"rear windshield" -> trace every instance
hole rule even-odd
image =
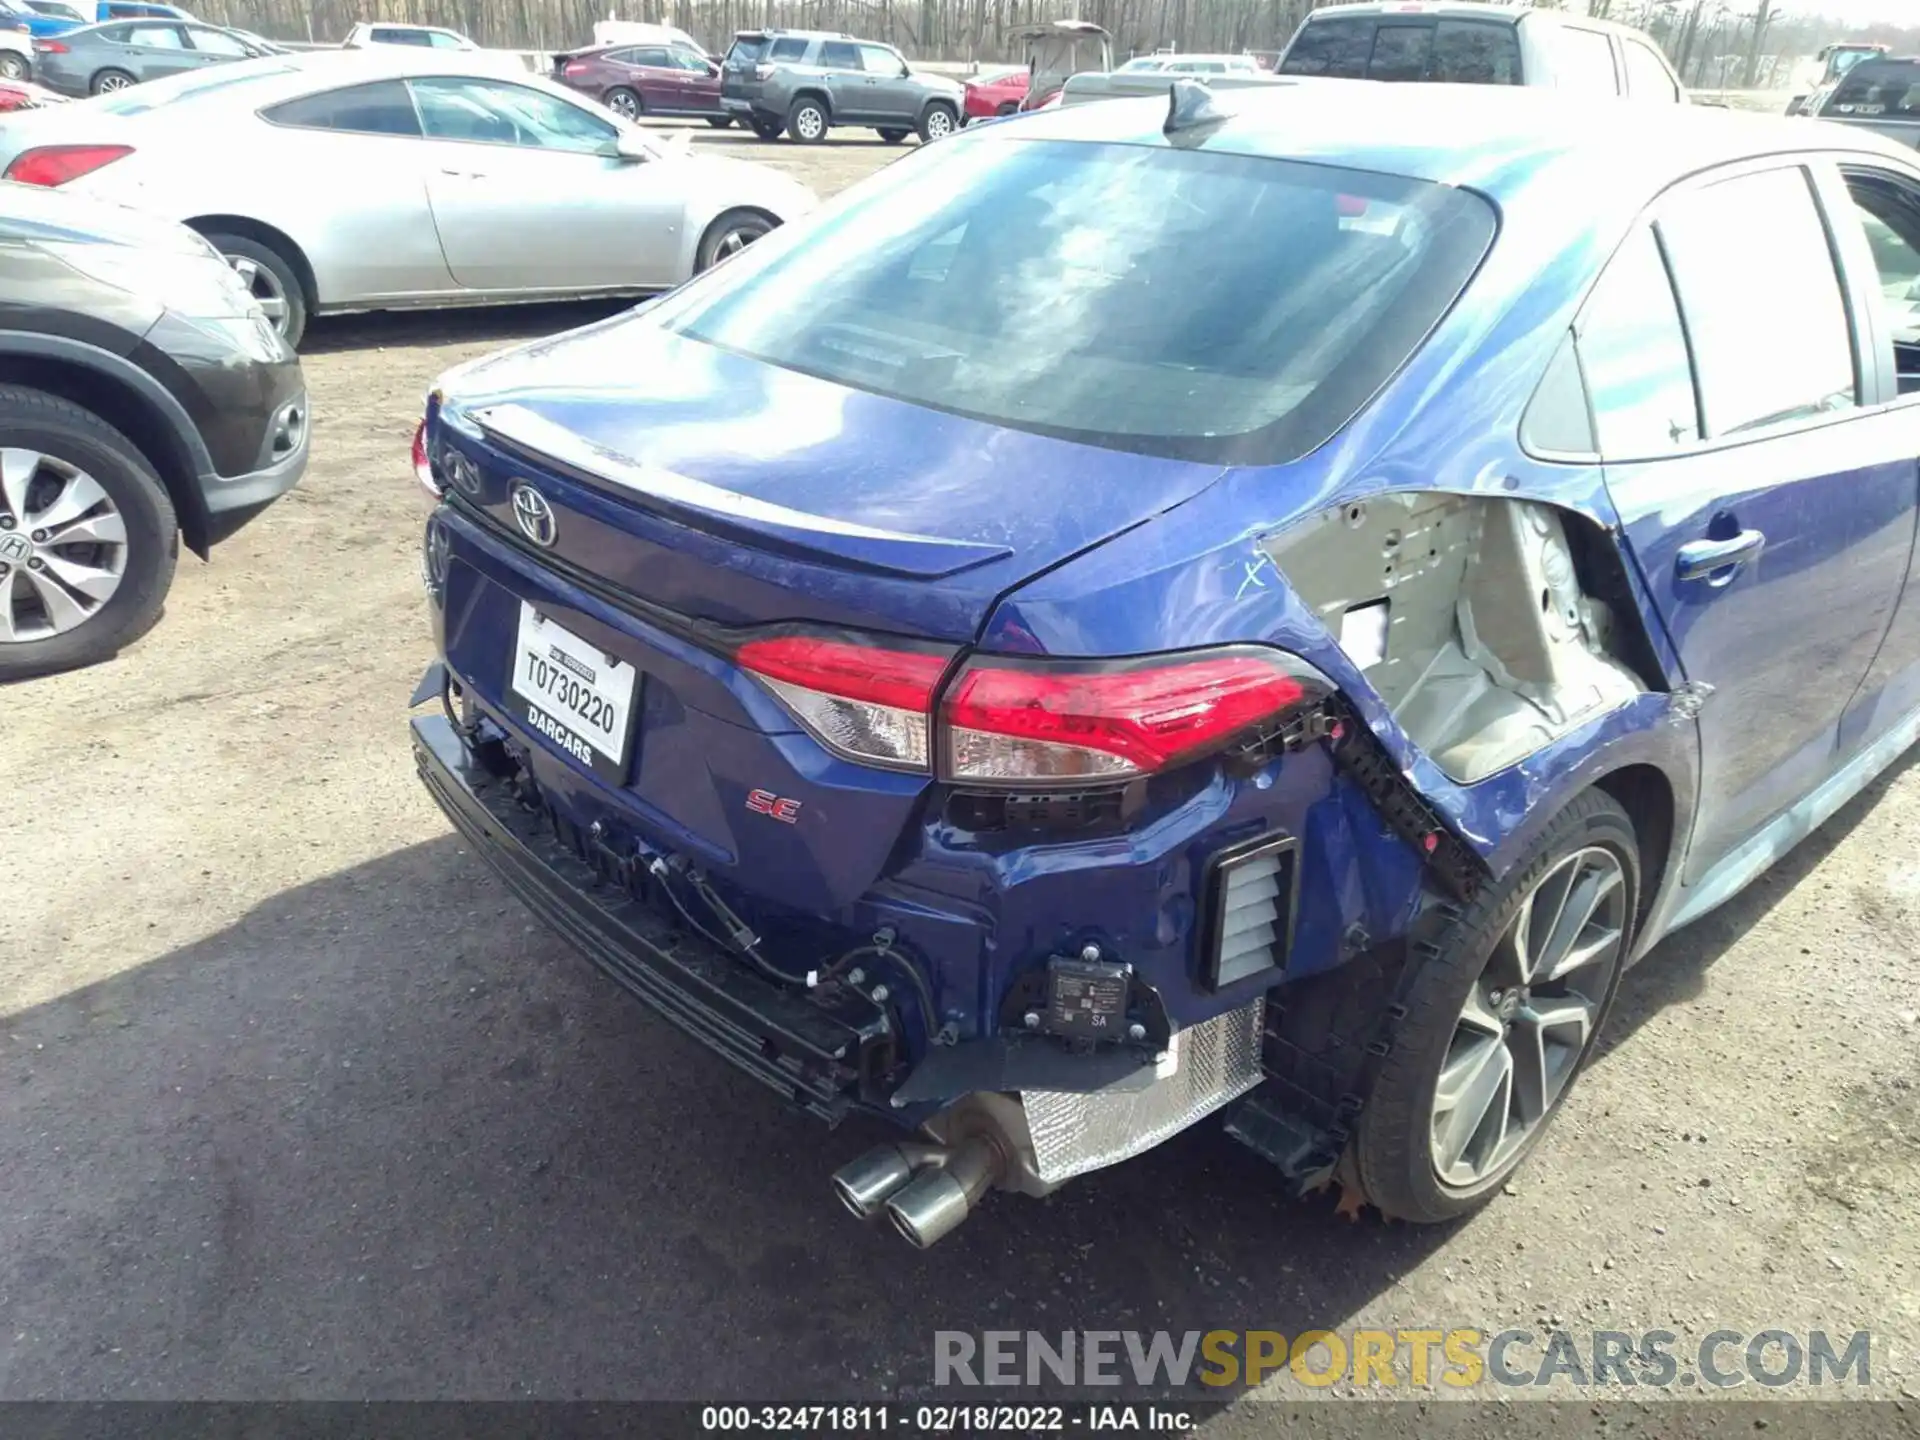
[[[760,35],[736,37],[725,58],[728,64],[752,64],[759,60],[768,43],[768,37]]]
[[[1519,49],[1515,25],[1498,21],[1405,17],[1397,15],[1307,21],[1280,64],[1280,73],[1380,80],[1509,85],[1521,83]]]
[[[805,243],[773,243],[748,252],[662,306],[663,323],[687,336],[840,384],[1015,428],[1123,450],[1224,463],[1275,463],[1303,455],[1340,428],[1408,356],[1462,289],[1495,232],[1492,208],[1473,194],[1437,184],[1318,165],[1188,150],[982,137],[984,142],[931,148],[800,228]]]
[[[220,65],[214,68],[163,78],[101,95],[89,102],[94,111],[124,116],[140,115],[186,98],[223,90],[237,90],[262,84],[294,72],[294,67],[283,60],[260,59]]]
[[[1824,108],[1824,115],[1869,117],[1886,115],[1920,119],[1920,61],[1904,60],[1896,61],[1876,60],[1862,62],[1851,68]]]

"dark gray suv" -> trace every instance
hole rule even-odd
[[[942,138],[958,128],[964,91],[960,83],[942,76],[914,72],[896,49],[841,33],[772,29],[739,32],[722,65],[721,105],[726,113],[744,121],[761,139],[774,140],[784,130],[795,142],[816,143],[834,126],[872,127],[891,144],[915,130],[924,142]]]

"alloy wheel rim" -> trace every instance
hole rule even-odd
[[[609,103],[612,109],[618,114],[630,119],[635,117],[639,110],[638,104],[632,95],[624,92],[618,92],[610,98]]]
[[[714,258],[715,264],[740,253],[756,240],[768,233],[768,226],[749,223],[742,223],[725,232],[715,247]]]
[[[824,131],[824,118],[819,111],[809,108],[803,109],[799,117],[798,127],[803,137],[809,139],[817,138]]]
[[[115,75],[108,75],[101,78],[98,84],[98,93],[110,93],[127,87],[132,83],[123,76]]]
[[[26,643],[68,633],[93,617],[112,599],[123,581],[127,557],[127,536],[124,518],[101,484],[75,465],[29,448],[0,448],[0,643]]]
[[[245,284],[262,311],[278,332],[284,334],[287,328],[290,308],[284,287],[271,269],[250,258],[242,256],[228,256],[229,263]]]
[[[1619,964],[1626,932],[1628,889],[1623,865],[1614,851],[1595,845],[1571,854],[1548,871],[1526,896],[1467,995],[1436,1083],[1430,1122],[1430,1155],[1436,1178],[1449,1187],[1468,1190],[1500,1172],[1530,1142],[1566,1095]]]
[[[928,115],[927,128],[929,136],[933,138],[945,138],[952,130],[952,120],[944,110],[936,109]]]

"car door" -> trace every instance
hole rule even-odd
[[[439,244],[428,199],[428,173],[437,168],[437,149],[424,141],[412,98],[403,80],[387,79],[334,88],[269,105],[258,118],[267,131],[255,152],[262,162],[310,189],[317,201],[308,212],[310,227],[294,235],[313,267],[322,305],[345,305],[381,299],[446,294],[457,289]]]
[[[1920,59],[1871,59],[1855,64],[1814,114],[1866,128],[1906,146],[1920,148]]]
[[[649,288],[677,283],[684,211],[682,160],[625,158],[615,152],[623,131],[614,121],[548,92],[502,80],[433,76],[409,81],[433,161],[427,172],[428,195],[442,250],[457,284],[474,291],[503,294]]]
[[[894,120],[904,127],[917,119],[921,93],[919,85],[910,78],[905,61],[898,53],[883,45],[861,43],[858,47],[864,77],[864,112],[873,118]]]
[[[1872,299],[1873,338],[1881,380],[1878,397],[1888,425],[1897,427],[1906,453],[1915,457],[1915,490],[1920,493],[1920,174],[1851,156],[1842,162],[1831,210],[1839,251],[1868,276],[1860,287]],[[1874,743],[1897,727],[1911,724],[1920,703],[1920,551],[1916,549],[1894,620],[1841,723],[1842,753]]]
[[[826,40],[819,43],[818,67],[828,92],[830,106],[837,121],[864,121],[872,118],[866,73],[860,59],[859,49],[853,42]]]
[[[670,66],[668,52],[664,46],[643,46],[623,52],[622,58],[630,67],[630,84],[641,94],[645,108],[650,112],[676,113],[685,108],[684,85],[679,72]]]
[[[1865,408],[1868,359],[1853,338],[1862,313],[1837,270],[1810,172],[1801,164],[1780,162],[1699,179],[1668,195],[1613,260],[1575,327],[1581,364],[1589,386],[1606,477],[1630,549],[1683,667],[1702,742],[1701,783],[1686,875],[1689,882],[1830,775],[1837,759],[1838,721],[1885,635],[1911,557],[1914,455],[1901,428]]]
[[[677,69],[680,75],[683,113],[714,116],[721,113],[719,67],[712,61],[684,47],[674,46],[667,51],[668,63]]]
[[[113,33],[112,57],[102,61],[102,65],[126,70],[142,82],[194,69],[200,61],[187,43],[183,27],[171,22],[137,21],[126,23]]]

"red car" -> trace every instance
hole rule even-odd
[[[632,120],[644,115],[704,118],[718,129],[732,124],[721,108],[719,65],[694,51],[681,46],[618,44],[554,57],[553,79],[603,102],[607,107]]]
[[[1016,113],[1027,91],[1030,77],[1027,70],[1017,69],[990,76],[982,76],[965,83],[962,122]]]

